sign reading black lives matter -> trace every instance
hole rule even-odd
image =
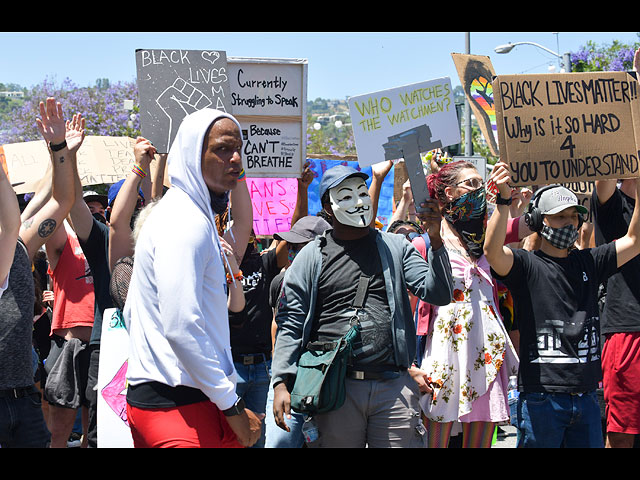
[[[243,164],[248,177],[299,177],[306,157],[306,121],[307,59],[283,59],[228,57],[228,72],[230,88],[230,107],[234,116],[242,125],[243,145]]]
[[[634,75],[627,72],[589,72],[531,75],[499,75],[494,79],[493,88],[497,120],[500,157],[510,167],[512,186],[540,185],[587,181],[610,178],[634,178],[640,176],[639,162],[640,112],[639,86]]]
[[[140,112],[141,134],[153,143],[160,153],[167,153],[183,118],[187,115],[203,108],[212,108],[231,113],[226,53],[222,51],[210,50],[157,50],[137,49],[136,54],[137,80],[140,102]]]

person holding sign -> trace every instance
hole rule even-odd
[[[507,208],[499,203],[489,222],[484,250],[493,272],[511,290],[520,327],[520,347],[521,359],[518,384],[519,396],[517,411],[518,426],[521,433],[518,447],[603,447],[600,410],[595,392],[602,377],[600,351],[600,324],[597,287],[640,252],[640,213],[637,209],[640,179],[635,181],[636,206],[625,235],[613,242],[589,249],[573,249],[586,209],[579,204],[574,193],[558,184],[542,187],[534,194],[527,214],[530,226],[541,238],[541,246],[537,251],[514,250],[503,246],[506,232]],[[495,167],[495,181],[502,199],[509,194],[510,175],[506,164],[498,163]]]
[[[432,395],[422,395],[421,405],[427,421],[429,447],[447,447],[454,422],[461,422],[464,448],[490,447],[496,423],[508,420],[507,390],[508,378],[517,371],[518,359],[499,311],[497,286],[489,271],[489,264],[483,254],[486,219],[486,194],[483,178],[471,162],[459,161],[443,165],[437,172],[426,177],[430,195],[439,201],[445,220],[442,224],[441,236],[450,258],[454,281],[453,300],[447,305],[438,307],[421,302],[418,307],[418,335],[424,336],[424,350],[419,356],[421,370],[427,373]],[[515,218],[510,223],[510,241],[518,241],[521,219]],[[425,256],[425,242],[419,237],[413,240],[417,249]]]
[[[604,337],[602,365],[603,375],[604,399],[606,403],[606,446],[614,448],[623,447],[632,447],[640,434],[640,319],[638,315],[640,292],[640,257],[635,257],[609,278],[606,285],[607,294],[601,321],[601,331]],[[591,207],[594,221],[596,246],[624,236],[632,217],[635,206],[635,179],[622,179],[618,189],[616,180],[600,180],[595,182],[595,190],[592,195]],[[634,54],[634,69],[637,73],[640,69],[640,48]]]
[[[427,264],[414,247],[402,236],[379,231],[371,227],[373,211],[365,180],[367,175],[350,167],[340,165],[327,170],[323,175],[319,191],[323,207],[332,218],[332,228],[316,238],[299,252],[285,275],[276,317],[278,328],[273,357],[274,415],[278,427],[288,430],[285,418],[291,411],[291,395],[303,346],[310,342],[331,343],[345,334],[350,328],[354,304],[361,297],[364,313],[359,322],[361,330],[355,338],[353,363],[345,378],[346,400],[340,408],[313,416],[319,431],[318,445],[322,447],[381,447],[424,446],[424,430],[419,417],[419,389],[426,388],[423,372],[412,366],[415,356],[415,328],[407,289],[424,300],[437,304],[449,304],[452,293],[451,272],[448,256],[439,235],[440,213],[423,213],[433,247]],[[365,296],[357,295],[361,281],[369,282]]]
[[[234,254],[221,245],[214,217],[227,209],[228,193],[236,188],[242,168],[242,141],[240,124],[231,115],[212,109],[204,109],[184,117],[169,153],[168,160],[171,187],[146,218],[136,242],[134,267],[123,316],[130,336],[130,353],[128,367],[127,415],[135,447],[249,447],[260,438],[262,419],[244,406],[244,401],[236,393],[236,374],[231,353],[227,297],[228,285],[224,267],[229,265],[226,254]]]

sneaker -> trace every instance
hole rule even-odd
[[[81,445],[82,440],[82,436],[81,434],[76,432],[72,432],[69,439],[67,443],[67,447],[70,448],[79,448]]]

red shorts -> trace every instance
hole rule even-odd
[[[602,359],[604,398],[606,407],[607,432],[613,432],[631,434],[640,434],[640,332],[607,334],[603,348]]]
[[[127,403],[127,419],[131,430],[134,447],[141,448],[243,448],[223,415],[214,403],[207,401],[177,407],[145,409],[134,407]]]

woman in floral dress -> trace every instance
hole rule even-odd
[[[499,313],[495,282],[491,277],[489,265],[483,254],[484,235],[486,224],[486,197],[483,179],[472,164],[465,162],[453,162],[442,167],[437,174],[429,175],[427,179],[430,195],[440,201],[443,217],[441,236],[450,258],[454,280],[454,298],[451,304],[441,307],[429,306],[430,310],[424,355],[421,360],[421,369],[428,373],[427,383],[433,388],[433,393],[424,395],[421,400],[429,435],[429,447],[447,447],[454,421],[462,424],[463,447],[490,447],[496,423],[508,420],[507,386],[509,376],[517,373],[518,359]]]

